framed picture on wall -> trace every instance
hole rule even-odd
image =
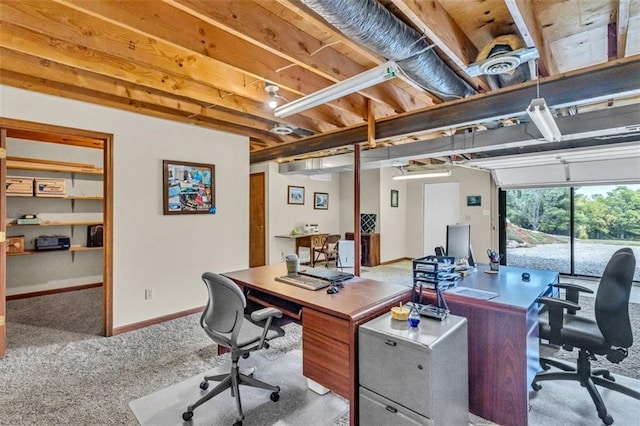
[[[328,195],[330,194],[326,193],[314,192],[314,209],[328,209]]]
[[[398,207],[399,199],[399,191],[397,190],[393,190],[392,188],[391,193],[391,199],[390,206],[393,207]]]
[[[479,195],[475,195],[471,196],[467,196],[467,206],[481,206],[481,196]]]
[[[163,211],[165,215],[178,214],[195,214],[199,213],[210,214],[216,212],[215,201],[215,166],[211,164],[197,163],[168,160],[163,160]]]
[[[304,197],[305,188],[297,186],[288,186],[288,204],[292,204],[303,205],[305,196]]]

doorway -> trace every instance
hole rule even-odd
[[[4,118],[0,118],[1,146],[6,150],[8,141],[21,141],[27,144],[45,142],[46,146],[97,149],[101,154],[102,167],[89,171],[85,168],[86,164],[72,163],[59,159],[53,160],[46,158],[29,158],[20,152],[15,154],[8,148],[5,155],[0,155],[0,177],[6,182],[8,170],[17,174],[51,175],[54,182],[59,183],[63,180],[72,186],[79,175],[99,175],[101,192],[99,196],[90,196],[68,193],[65,188],[50,198],[40,198],[34,194],[25,194],[24,200],[36,204],[33,209],[40,209],[40,203],[63,203],[66,209],[70,205],[72,211],[82,210],[75,204],[102,202],[102,216],[96,221],[101,223],[103,229],[102,247],[96,247],[78,243],[82,231],[88,232],[87,225],[94,225],[93,221],[86,222],[82,219],[75,218],[69,221],[48,219],[38,223],[17,223],[17,219],[10,224],[7,223],[7,205],[8,197],[5,184],[0,192],[0,234],[6,237],[8,224],[12,229],[11,235],[21,233],[14,231],[22,225],[38,230],[43,225],[42,233],[58,233],[61,226],[68,228],[64,232],[76,237],[71,246],[65,248],[64,256],[68,256],[74,261],[85,253],[102,251],[101,261],[102,295],[101,310],[103,335],[111,336],[113,332],[112,297],[112,245],[113,237],[112,224],[113,220],[112,203],[113,194],[112,143],[114,137],[110,134]],[[24,249],[18,252],[7,253],[8,241],[0,243],[0,300],[0,356],[5,356],[7,343],[7,324],[5,320],[7,295],[7,256],[14,256],[18,259],[47,258],[57,254],[38,252],[28,245],[32,243],[31,237],[24,243],[20,244]],[[59,288],[40,288],[34,291],[20,288],[21,295],[40,295],[65,292],[74,287],[73,283]],[[95,283],[74,286],[78,288],[90,286]],[[11,200],[21,199],[12,195]],[[78,231],[70,231],[71,227]]]
[[[249,231],[249,267],[254,267],[266,265],[266,253],[265,204],[265,172],[255,173],[250,174],[250,210],[249,214],[250,218]]]

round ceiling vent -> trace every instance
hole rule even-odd
[[[292,133],[293,133],[294,129],[290,126],[284,125],[275,125],[274,127],[270,129],[270,132],[279,135],[288,135]]]
[[[518,56],[505,55],[500,56],[488,59],[480,65],[480,69],[483,74],[490,75],[504,74],[512,72],[516,68],[520,65],[521,62]]]

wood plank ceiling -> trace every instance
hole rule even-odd
[[[313,151],[308,136],[331,135],[338,142],[342,132],[372,121],[379,122],[457,102],[463,109],[465,100],[449,101],[434,91],[424,90],[400,77],[279,120],[267,105],[270,95],[265,89],[267,82],[279,86],[277,101],[282,105],[384,63],[389,58],[368,49],[336,29],[306,4],[310,0],[0,0],[0,83],[13,86],[248,136],[252,155],[266,149],[261,159],[277,158],[278,147],[287,146],[292,153],[301,154]],[[640,54],[640,0],[383,0],[378,3],[431,44],[438,56],[481,96],[496,91],[485,76],[471,77],[465,70],[477,60],[478,54],[498,36],[515,33],[525,46],[538,48],[538,65],[543,79],[558,79],[566,73],[579,73],[591,67],[613,65]],[[408,143],[417,138],[399,133],[394,137],[369,141],[370,147],[377,143]],[[288,135],[274,134],[271,129],[284,126],[294,131]],[[427,124],[421,139],[430,138]]]

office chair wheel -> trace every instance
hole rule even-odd
[[[250,354],[251,353],[246,352],[248,353],[243,354],[242,357],[244,359],[245,359],[249,358]]]
[[[532,383],[532,385],[531,385],[533,390],[537,392],[538,391],[543,388],[542,387],[540,384],[536,383]]]
[[[605,418],[601,418],[602,422],[606,425],[612,425],[614,421],[613,422],[613,418],[609,415],[608,414],[603,417]]]
[[[182,414],[182,417],[184,421],[189,421],[193,416],[193,411],[187,411]]]
[[[265,349],[269,349],[270,347],[269,343],[267,342],[265,342],[263,346]]]
[[[209,386],[209,385],[208,381],[204,381],[200,383],[199,387],[203,390],[207,390]]]
[[[276,402],[279,400],[279,393],[277,392],[272,392],[270,396],[271,401]]]

